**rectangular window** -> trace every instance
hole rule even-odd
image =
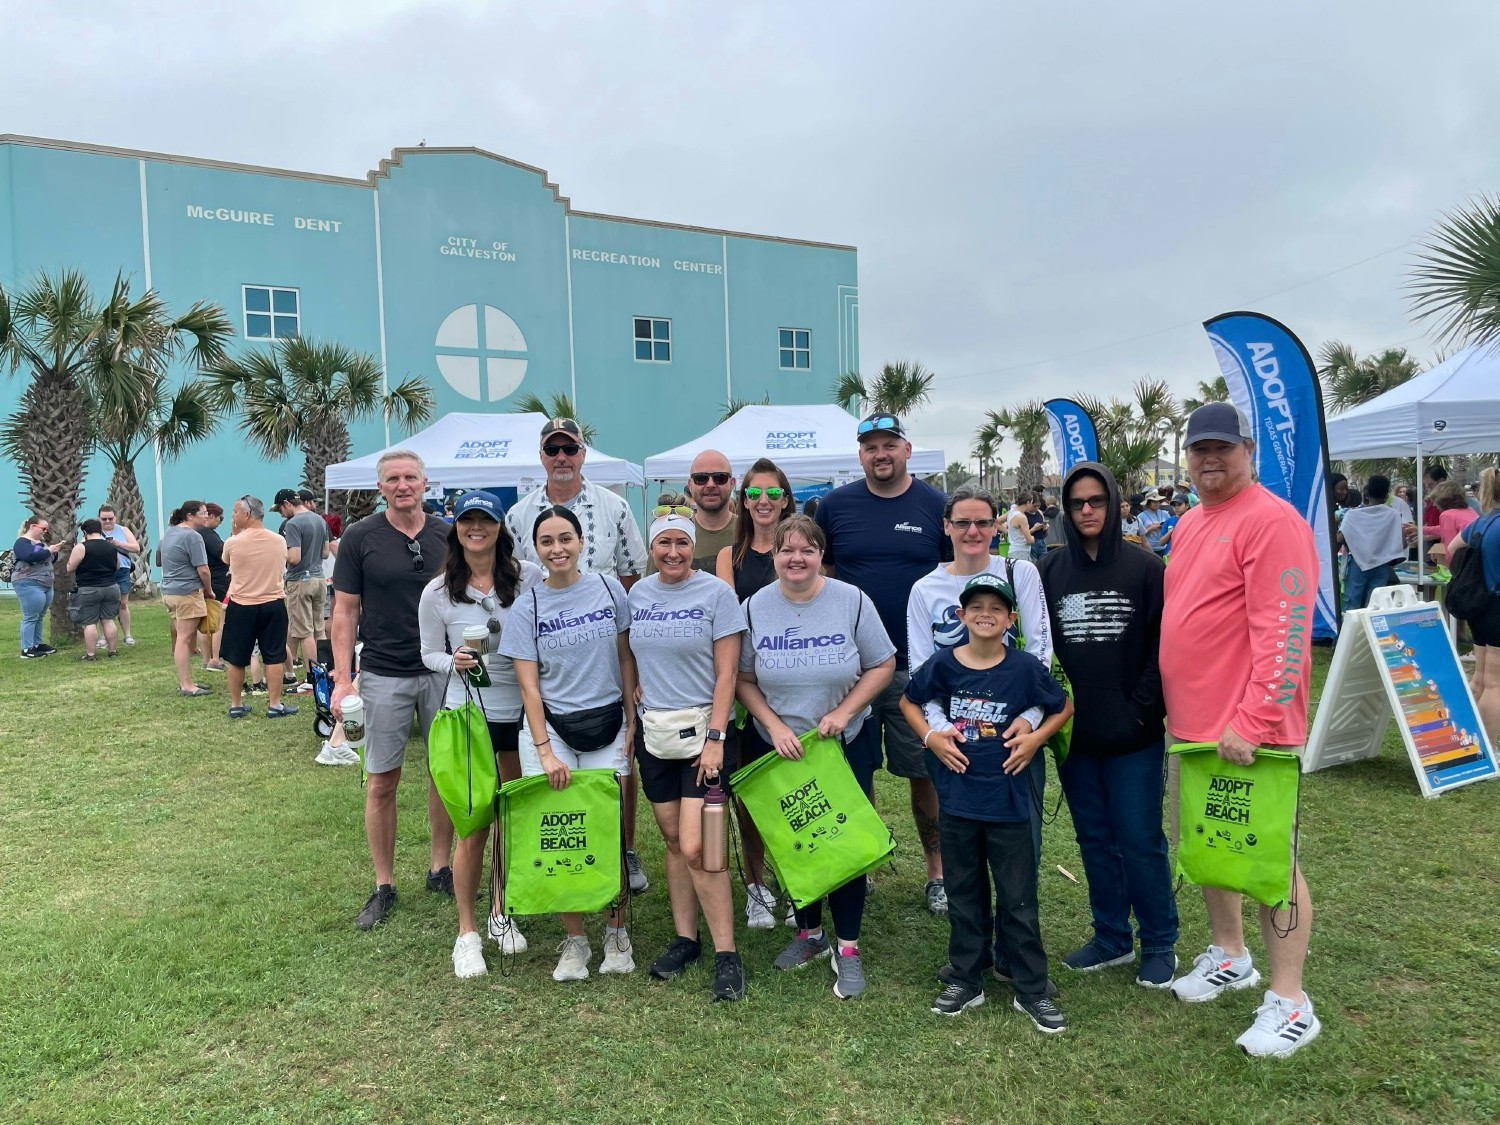
[[[805,329],[783,328],[779,330],[779,365],[781,369],[811,370],[810,331]]]
[[[300,310],[299,291],[295,288],[243,285],[244,335],[252,339],[281,339],[294,338],[300,336]]]
[[[648,362],[667,363],[671,362],[671,323],[669,319],[646,317],[634,317],[633,321],[634,325],[634,355],[637,362]]]

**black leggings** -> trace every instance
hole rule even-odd
[[[866,893],[866,877],[860,876],[828,893],[827,898],[832,916],[835,938],[853,942],[859,938]],[[880,756],[878,725],[871,717],[866,720],[858,735],[844,744],[845,756],[862,791],[872,793],[874,771]],[[796,910],[796,918],[800,929],[814,930],[822,927],[822,900]]]

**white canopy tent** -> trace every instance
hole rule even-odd
[[[645,477],[658,481],[686,479],[695,456],[707,448],[724,453],[736,474],[743,475],[757,459],[764,457],[775,461],[791,480],[828,480],[841,472],[861,473],[858,456],[857,421],[841,407],[831,404],[753,405],[744,407],[702,436],[645,459]],[[946,469],[943,451],[914,447],[907,468],[914,474],[939,474]]]
[[[448,490],[487,487],[515,487],[528,479],[540,484],[544,474],[538,453],[541,430],[549,418],[539,413],[514,414],[450,413],[429,427],[389,448],[412,449],[422,457],[430,481]],[[640,466],[589,447],[584,468],[585,478],[599,484],[644,486],[645,479]],[[324,486],[329,489],[373,489],[377,484],[376,466],[385,449],[327,468]]]
[[[1420,526],[1423,505],[1423,457],[1445,454],[1500,451],[1500,347],[1479,345],[1466,348],[1396,388],[1326,421],[1329,455],[1333,459],[1371,459],[1416,456],[1417,500],[1414,512]],[[1424,552],[1418,551],[1418,579],[1425,567]]]
[[[1500,347],[1474,346],[1459,352],[1403,384],[1326,422],[1330,457],[1337,459],[1367,459],[1494,451],[1500,448]]]

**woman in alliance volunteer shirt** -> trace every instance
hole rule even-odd
[[[864,791],[869,794],[881,753],[875,726],[866,723],[874,699],[893,677],[896,651],[869,597],[856,587],[821,575],[825,544],[822,529],[809,517],[794,515],[778,525],[774,540],[774,561],[778,582],[759,591],[745,604],[747,625],[740,656],[738,698],[751,714],[759,734],[784,758],[802,757],[801,733],[813,730],[842,742],[847,760]],[[861,875],[828,895],[836,933],[834,994],[842,999],[862,994],[865,984],[858,943],[866,886]],[[827,955],[832,947],[822,928],[821,901],[797,911],[798,934],[774,961],[777,969],[792,969]]]
[[[421,591],[418,614],[422,659],[426,668],[447,676],[443,708],[460,708],[474,695],[485,716],[502,783],[521,777],[518,744],[522,698],[511,660],[496,652],[504,624],[517,598],[543,578],[539,566],[516,558],[498,496],[473,490],[457,499],[455,520],[448,530],[444,570]],[[453,874],[459,933],[452,956],[456,976],[463,978],[487,973],[474,908],[482,871],[488,827],[460,839],[454,854]],[[528,947],[512,918],[499,913],[499,894],[487,928],[502,953],[521,953]],[[477,656],[463,634],[472,627],[486,628],[488,636],[483,655]],[[475,686],[464,679],[483,663],[489,686]]]
[[[580,521],[571,510],[552,505],[538,513],[531,529],[533,548],[548,570],[546,579],[518,596],[504,625],[499,652],[513,660],[525,718],[517,736],[523,776],[546,775],[554,789],[567,788],[573,768],[607,768],[624,777],[631,773],[626,748],[631,744],[635,719],[633,706],[624,706],[636,693],[636,667],[628,644],[629,618],[626,593],[615,576],[579,572],[584,543]],[[544,715],[549,708],[559,718],[616,704],[622,707],[623,717],[613,742],[595,751],[579,751],[569,747]],[[553,977],[558,981],[587,979],[591,952],[580,913],[563,913],[562,918],[567,933]],[[635,966],[621,908],[616,907],[608,913],[602,973],[629,973]],[[622,862],[622,898],[626,887]]]
[[[732,895],[728,870],[704,871],[701,824],[707,785],[726,779],[736,764],[725,737],[733,714],[736,674],[745,617],[732,588],[709,573],[692,569],[697,530],[689,508],[659,507],[647,540],[654,572],[635,584],[629,593],[631,647],[637,661],[642,695],[642,740],[635,746],[641,781],[665,841],[667,878],[676,937],[651,968],[652,977],[671,980],[702,955],[696,920],[700,905],[715,949],[712,995],[715,999],[738,1000],[744,998],[744,971],[734,940]]]

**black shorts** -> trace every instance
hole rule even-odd
[[[491,740],[493,750],[498,753],[519,753],[519,746],[520,720],[512,721],[503,721],[487,720],[487,725]]]
[[[653,755],[645,748],[641,726],[637,724],[635,740],[635,755],[639,770],[642,788],[651,804],[673,803],[684,798],[702,799],[707,794],[707,785],[697,784],[698,757],[681,760],[664,760]],[[735,747],[732,741],[725,744],[723,765],[719,779],[721,787],[727,792],[729,788],[728,779],[736,767]]]
[[[1469,622],[1474,645],[1490,648],[1500,648],[1500,595],[1492,593],[1488,599],[1484,611]]]
[[[261,658],[266,665],[285,664],[288,619],[284,599],[253,605],[242,605],[231,600],[226,608],[220,647],[220,658],[228,664],[241,668],[249,667],[252,652],[258,644]]]
[[[747,718],[743,728],[736,729],[732,728],[730,734],[731,742],[735,747],[736,761],[741,765],[746,765],[773,751],[773,747],[761,737],[752,719]]]

